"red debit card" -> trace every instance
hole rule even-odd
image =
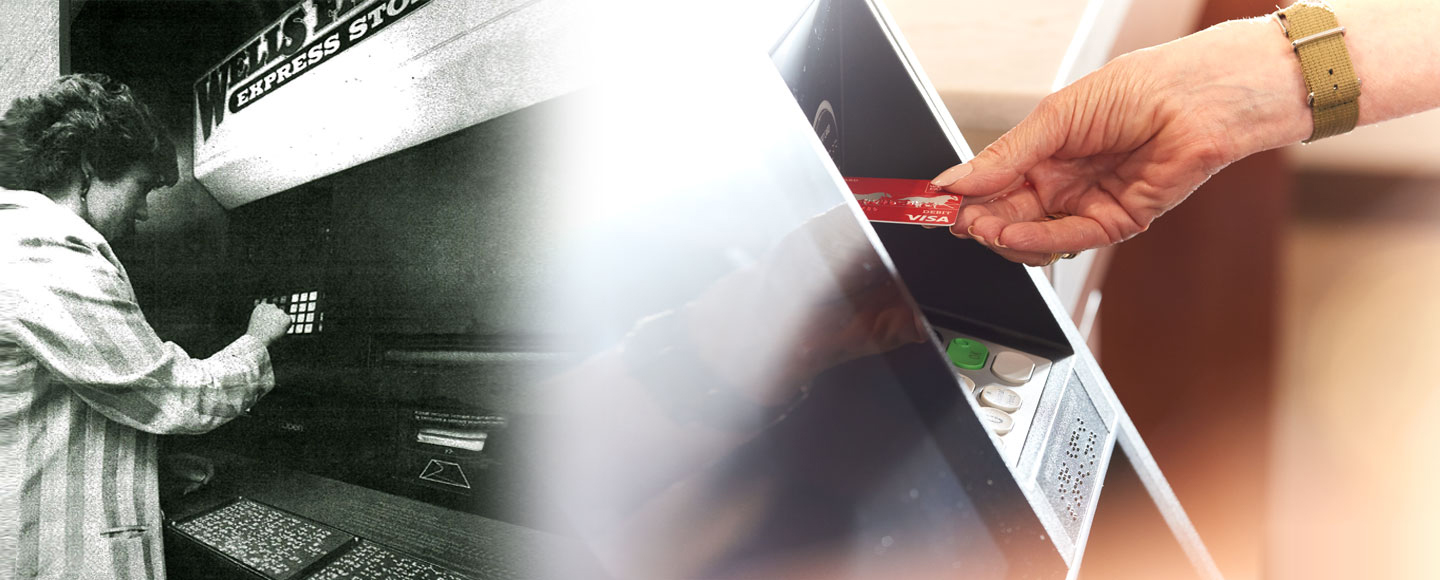
[[[949,226],[955,224],[961,203],[961,196],[946,193],[926,180],[879,178],[866,178],[846,177],[846,182],[860,206],[869,220],[875,222],[897,223],[923,225]]]

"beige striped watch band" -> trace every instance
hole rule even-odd
[[[1359,114],[1360,81],[1355,74],[1344,40],[1345,29],[1340,25],[1332,10],[1322,2],[1311,0],[1299,0],[1292,5],[1276,13],[1277,18],[1289,39],[1300,61],[1309,95],[1309,103],[1313,113],[1313,131],[1306,143],[1347,132],[1356,126]]]

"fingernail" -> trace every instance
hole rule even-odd
[[[977,241],[982,244],[987,244],[986,240],[981,236],[975,233],[973,224],[972,226],[967,227],[967,234],[973,239]]]
[[[1002,248],[1008,249],[1008,246],[1007,246],[1000,242],[999,236],[997,236],[997,238],[993,241],[993,245],[997,247]]]
[[[968,162],[948,169],[932,180],[932,184],[938,187],[946,187],[967,176],[972,172],[973,168]]]

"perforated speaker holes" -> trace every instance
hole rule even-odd
[[[1098,456],[1099,435],[1094,431],[1086,427],[1083,419],[1078,419],[1076,428],[1072,431],[1065,454],[1071,461],[1066,461],[1057,474],[1058,490],[1064,499],[1065,508],[1072,521],[1079,522],[1084,510],[1084,495],[1081,491],[1090,478],[1094,477]]]

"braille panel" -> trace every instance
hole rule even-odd
[[[1103,446],[1108,438],[1108,430],[1076,374],[1072,374],[1061,400],[1046,451],[1043,467],[1037,481],[1041,489],[1049,498],[1059,520],[1072,541],[1077,541],[1085,516],[1097,487],[1095,475],[1098,470]]]

